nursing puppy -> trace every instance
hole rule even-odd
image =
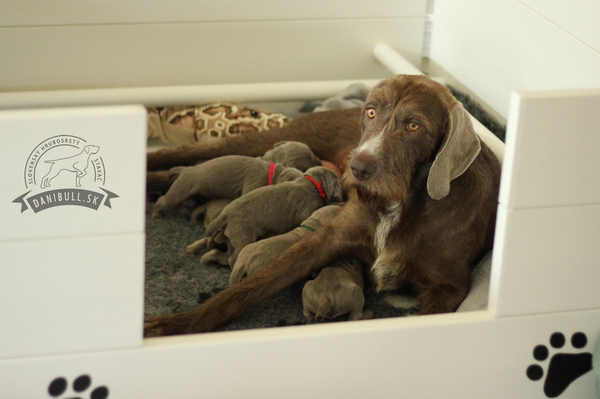
[[[241,283],[219,293],[189,312],[151,319],[145,325],[145,336],[167,335],[213,331],[220,325],[243,313],[245,309],[279,292],[343,256],[353,257],[371,265],[371,277],[378,291],[392,290],[405,285],[413,286],[421,303],[421,314],[453,312],[466,297],[470,284],[470,265],[491,249],[496,215],[500,170],[498,159],[475,133],[468,114],[445,87],[423,76],[398,76],[384,81],[373,88],[362,110],[360,143],[352,153],[343,181],[349,197],[342,210],[315,234],[307,235],[258,272]]]
[[[284,234],[278,235],[249,244],[242,249],[233,267],[229,280],[230,286],[240,283],[242,279],[251,276],[270,263],[278,256],[306,234],[311,234],[321,228],[325,221],[329,219],[339,212],[341,205],[332,204],[323,207],[317,210],[307,219],[302,222],[300,226]]]
[[[179,206],[186,200],[194,196],[198,196],[208,199],[228,199],[233,200],[259,187],[294,179],[303,174],[296,169],[279,164],[272,166],[271,162],[250,157],[234,155],[217,158],[191,167],[177,167],[172,169],[170,173],[179,175],[167,192],[157,200],[152,213],[152,218],[161,218],[163,213],[167,209]]]
[[[304,315],[308,321],[317,320],[331,319],[348,314],[348,320],[357,320],[373,318],[373,311],[363,312],[364,302],[364,282],[362,274],[362,264],[357,259],[345,258],[336,261],[331,265],[320,270],[318,276],[313,280],[308,281],[305,285],[302,292],[303,310]]]
[[[247,245],[261,239],[288,232],[298,226],[318,209],[332,202],[341,202],[342,188],[336,175],[331,171],[322,167],[312,167],[304,175],[291,182],[286,182],[273,186],[261,187],[237,199],[223,209],[219,217],[212,222],[206,230],[206,236],[213,238],[216,244],[222,244],[225,238],[229,249],[229,264],[232,268],[241,250]]]

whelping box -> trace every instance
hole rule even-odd
[[[114,106],[0,111],[0,222],[0,359],[26,357],[134,347],[141,346],[143,326],[144,241],[146,133],[146,110],[141,106]]]

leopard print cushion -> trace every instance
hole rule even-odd
[[[283,126],[291,121],[288,117],[280,113],[239,106],[233,103],[221,102],[187,107],[171,107],[148,109],[149,115],[148,138],[158,138],[164,141],[181,143],[198,142],[203,142],[230,136],[263,131]]]

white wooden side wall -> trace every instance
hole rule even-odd
[[[600,2],[591,0],[574,0],[570,1],[552,0],[435,0],[429,56],[432,60],[457,79],[504,117],[508,115],[510,91],[600,88]]]
[[[517,284],[497,284],[519,281],[519,273],[527,274],[503,252],[495,261],[490,311],[238,332],[151,339],[125,349],[0,359],[0,397],[23,398],[48,397],[50,383],[62,377],[69,383],[65,396],[88,396],[103,386],[111,398],[160,397],[326,397],[442,397],[463,398],[550,397],[544,390],[555,363],[567,358],[580,363],[589,359],[599,332],[599,301],[595,289],[597,249],[580,255],[588,263],[574,262],[578,273],[549,273],[553,282],[569,277],[569,292],[582,286],[571,282],[585,277],[589,282],[582,291],[591,301],[571,301],[567,309],[514,299],[508,293],[524,289]],[[430,2],[401,0],[344,1],[284,3],[268,0],[258,4],[229,0],[216,3],[188,1],[98,2],[28,0],[0,3],[0,92],[34,90],[230,84],[343,79],[378,79],[389,74],[371,55],[376,44],[387,43],[417,66],[422,56]],[[599,5],[581,0],[568,2],[563,10],[558,0],[546,1],[475,0],[435,1],[430,57],[504,115],[508,115],[508,94],[512,89],[583,88],[599,86],[600,56],[595,23]],[[538,114],[564,108],[561,95],[550,107],[535,95],[515,97],[510,133],[520,132],[508,146],[509,163],[525,158],[522,145],[545,133]],[[596,384],[595,374],[588,370],[562,389],[561,398],[593,398]],[[584,200],[556,210],[568,212],[575,206],[592,209],[594,218],[580,217],[596,238],[598,214],[597,195],[592,206],[581,191]],[[599,94],[593,93],[587,112],[573,126],[586,130]],[[91,386],[83,393],[71,384],[83,375],[91,376]],[[549,359],[536,359],[532,351],[541,345],[550,351]],[[506,208],[517,216],[536,209],[512,207],[509,200]],[[547,290],[539,292],[539,302],[560,297]],[[544,375],[534,382],[526,372],[534,366]],[[556,333],[567,339],[564,347],[550,344]],[[508,215],[501,238],[517,220]],[[571,338],[584,334],[587,342],[575,345]],[[545,266],[539,262],[531,271],[541,275]],[[555,138],[563,138],[562,130],[553,124]],[[517,191],[504,191],[508,200],[516,198]],[[549,241],[536,241],[550,247],[554,238],[548,233]],[[514,307],[534,303],[523,312]],[[591,153],[590,166],[598,164]],[[552,144],[560,151],[561,142]]]

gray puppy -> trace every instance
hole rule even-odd
[[[310,234],[320,228],[324,222],[339,212],[340,206],[336,204],[332,204],[321,208],[315,211],[308,219],[304,220],[300,226],[284,234],[282,234],[252,243],[246,246],[241,250],[231,273],[229,282],[231,286],[241,282],[243,278],[248,277],[255,273],[266,265],[272,262],[275,258],[305,235]]]
[[[357,259],[346,258],[335,261],[331,266],[322,269],[314,280],[308,281],[305,285],[302,292],[303,312],[307,321],[329,319],[348,314],[348,320],[356,320],[372,318],[374,313],[369,311],[363,312],[364,300],[364,281],[362,275],[362,264]]]
[[[304,172],[312,167],[321,166],[321,161],[312,151],[309,146],[303,143],[295,141],[282,141],[275,144],[273,148],[265,153],[263,158],[268,161],[282,164],[286,166],[292,166]]]
[[[293,180],[303,173],[298,170],[278,163],[273,168],[269,161],[243,156],[231,155],[213,159],[191,167],[177,167],[170,170],[172,175],[180,174],[165,195],[161,196],[157,201],[153,209],[152,218],[161,218],[164,210],[181,205],[184,201],[193,196],[199,196],[209,199],[235,199],[259,187],[280,182]]]
[[[230,254],[229,265],[233,266],[241,250],[247,245],[261,239],[284,233],[298,226],[319,208],[332,202],[340,202],[342,198],[342,190],[340,182],[334,172],[323,167],[312,167],[304,175],[291,182],[284,182],[276,185],[261,187],[235,200],[224,209],[218,218],[209,225],[206,231],[206,237],[212,237],[216,244],[220,244],[226,241]]]

